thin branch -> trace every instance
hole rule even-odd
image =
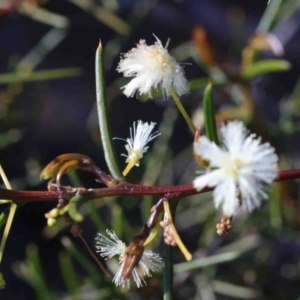
[[[81,240],[85,246],[88,252],[97,264],[99,267],[108,278],[111,277],[107,270],[106,270],[102,264],[98,259],[97,257],[91,249],[88,244],[84,237],[83,237],[82,234],[78,235],[78,236]]]
[[[196,191],[192,184],[187,184],[175,186],[145,186],[132,184],[124,182],[122,182],[110,188],[89,189],[80,193],[86,201],[105,197],[125,195],[133,195],[137,196],[150,195],[163,196],[169,193],[179,193],[178,198],[182,198],[191,195],[204,193],[212,190],[212,188],[205,188],[200,191]],[[52,200],[56,200],[59,198],[66,198],[68,199],[74,197],[79,190],[75,189],[71,191],[33,191],[11,190],[0,188],[0,199],[6,199],[18,202],[48,201]],[[300,169],[296,169],[294,170],[286,170],[280,172],[276,181],[282,181],[300,178]]]

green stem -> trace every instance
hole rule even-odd
[[[172,300],[173,298],[173,279],[174,275],[173,254],[173,247],[168,245],[164,243],[163,252],[163,259],[164,263],[163,274],[163,285],[164,293],[163,300]],[[175,218],[175,212],[178,202],[178,200],[174,200],[174,203],[170,203],[170,207],[173,221]]]
[[[174,101],[185,120],[193,133],[197,132],[196,131],[196,128],[191,119],[187,113],[181,102],[179,98],[173,89],[171,91],[171,96],[173,97]]]
[[[116,180],[123,181],[124,178],[119,168],[117,163],[116,156],[112,140],[109,120],[108,119],[108,109],[106,92],[104,71],[104,67],[103,50],[101,41],[96,52],[96,62],[95,66],[96,72],[96,84],[97,106],[98,114],[102,145],[106,162],[110,173]]]
[[[170,246],[166,244],[164,244],[163,251],[164,264],[163,273],[163,283],[164,291],[163,300],[172,300],[173,298],[173,276],[174,272],[173,267],[173,247]]]

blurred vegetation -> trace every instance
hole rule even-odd
[[[108,93],[113,131],[116,136],[126,138],[131,124],[138,119],[158,122],[161,136],[156,139],[140,167],[130,172],[129,181],[146,185],[172,185],[192,182],[198,167],[192,152],[193,137],[171,101],[163,100],[158,92],[153,99],[125,99],[119,90],[126,80],[116,76],[115,68],[120,53],[125,52],[141,39],[153,42],[152,32],[162,39],[171,37],[169,49],[179,62],[186,63],[185,70],[191,84],[191,93],[182,99],[197,126],[203,129],[204,119],[202,98],[204,88],[210,80],[214,86],[213,94],[217,124],[232,119],[242,119],[252,130],[271,142],[280,157],[280,169],[299,168],[298,142],[300,85],[298,79],[299,68],[287,56],[277,58],[267,46],[262,35],[271,32],[300,9],[298,0],[273,0],[267,7],[267,1],[262,5],[264,13],[255,20],[256,31],[245,32],[247,10],[236,4],[224,4],[219,1],[211,1],[215,6],[209,7],[205,1],[195,1],[195,5],[203,5],[203,9],[221,9],[228,20],[228,25],[231,41],[229,50],[215,40],[215,32],[196,20],[189,29],[180,31],[169,19],[182,20],[178,12],[188,5],[179,1],[125,1],[70,0],[61,5],[58,1],[19,0],[6,0],[0,7],[0,25],[9,33],[1,39],[4,60],[0,59],[0,139],[1,161],[13,187],[17,189],[46,189],[46,183],[40,183],[39,174],[45,164],[59,154],[66,152],[81,152],[88,155],[105,168],[96,113],[92,62],[99,38],[103,39]],[[275,184],[270,194],[270,201],[259,210],[250,215],[240,212],[234,217],[232,231],[227,237],[216,236],[215,224],[219,220],[210,193],[189,197],[179,201],[175,222],[182,239],[195,258],[187,263],[178,249],[174,249],[174,299],[300,299],[299,186],[297,180]],[[33,203],[19,208],[6,247],[0,270],[5,282],[5,288],[0,291],[0,299],[162,299],[161,273],[147,279],[147,285],[139,290],[116,288],[95,263],[80,240],[70,235],[68,222],[61,218],[54,228],[47,228],[44,213],[53,208],[53,203],[47,204]],[[111,227],[122,240],[128,241],[139,232],[149,216],[149,211],[158,199],[148,196],[138,198],[128,196],[93,200],[83,207],[83,233],[92,248],[96,232],[104,232]],[[13,40],[14,29],[6,29],[14,23],[29,24],[34,33],[25,44],[31,45],[14,51],[4,44],[5,39]],[[71,175],[65,182],[74,186],[97,187],[90,175],[78,172]],[[286,92],[276,94],[277,87],[289,86],[289,74],[295,74],[293,84]],[[89,35],[93,41],[86,45],[79,39],[74,43],[75,35]],[[162,240],[160,235],[151,245],[156,252],[161,252]],[[80,57],[84,50],[71,53],[75,47],[86,48],[90,59]],[[116,262],[106,261],[107,268],[113,272],[119,267]],[[124,153],[124,145],[115,141],[118,154]],[[1,203],[1,212],[7,216],[7,204]],[[75,86],[83,87],[77,96]],[[268,93],[265,83],[275,94]],[[207,11],[212,20],[215,13]],[[291,32],[292,28],[285,28],[286,32]]]

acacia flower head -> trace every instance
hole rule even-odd
[[[277,156],[273,147],[268,143],[261,143],[261,139],[254,134],[250,134],[241,121],[232,121],[221,128],[221,136],[223,145],[219,146],[212,142],[205,136],[199,138],[194,144],[194,152],[205,160],[209,162],[210,169],[206,174],[196,177],[193,183],[196,189],[200,190],[206,187],[215,187],[213,194],[216,208],[222,207],[224,215],[228,216],[232,216],[240,205],[249,212],[260,206],[262,200],[268,198],[266,190],[276,178],[278,173]]]
[[[159,39],[155,35],[156,41],[153,45],[147,45],[145,40],[140,40],[136,47],[131,50],[127,53],[122,55],[117,70],[119,73],[123,73],[125,77],[134,77],[128,84],[123,87],[124,93],[127,97],[131,97],[138,93],[141,95],[145,94],[151,97],[151,90],[161,88],[164,94],[168,96],[173,88],[178,96],[188,93],[189,87],[183,69],[168,52],[167,48],[168,44],[164,47]]]
[[[147,152],[149,147],[146,145],[155,138],[161,134],[158,131],[152,132],[156,123],[153,122],[149,123],[145,122],[144,124],[141,120],[133,123],[133,127],[130,130],[130,137],[126,139],[127,145],[126,143],[125,147],[128,153],[121,155],[127,157],[126,162],[127,163],[133,162],[133,165],[139,166],[139,162],[143,155],[143,154]]]
[[[151,272],[155,271],[159,271],[162,264],[162,258],[157,254],[149,250],[146,250],[141,246],[135,244],[128,247],[126,247],[126,244],[122,242],[112,230],[106,230],[108,237],[100,233],[97,234],[96,241],[96,248],[102,257],[109,259],[117,255],[119,258],[120,266],[113,279],[116,286],[120,286],[130,288],[130,279],[132,278],[136,284],[138,288],[143,286],[146,283],[143,277],[145,276],[151,277]],[[133,262],[134,265],[128,266],[128,261],[129,259],[129,264]],[[134,252],[131,250],[134,249]]]

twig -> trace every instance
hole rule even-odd
[[[85,246],[87,250],[94,260],[95,260],[97,264],[103,272],[108,278],[111,277],[107,270],[106,270],[102,264],[98,259],[94,253],[91,249],[86,241],[82,235],[81,233],[80,235],[77,236],[81,239],[81,240]]]
[[[187,184],[175,186],[147,186],[131,184],[126,182],[123,182],[109,188],[89,189],[81,194],[85,199],[87,201],[104,197],[118,196],[123,195],[133,195],[137,196],[148,195],[158,195],[163,196],[169,193],[179,193],[179,199],[191,195],[204,193],[212,190],[212,188],[205,188],[200,191],[196,191],[193,184]],[[0,199],[7,199],[19,202],[48,201],[54,201],[61,197],[70,198],[76,195],[76,189],[72,189],[72,191],[34,191],[12,190],[7,190],[0,187]],[[294,170],[290,170],[280,171],[276,181],[276,182],[300,178],[300,169],[296,169]]]

